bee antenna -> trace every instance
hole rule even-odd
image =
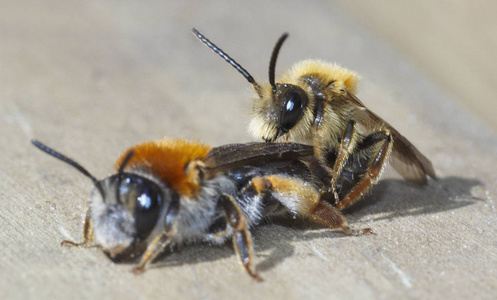
[[[104,197],[104,191],[100,181],[97,179],[83,167],[78,163],[66,156],[49,147],[37,140],[33,139],[31,141],[34,146],[46,153],[70,165],[92,180],[92,181],[103,197]]]
[[[273,92],[276,92],[275,77],[275,68],[278,55],[281,47],[283,43],[289,35],[288,33],[284,33],[278,40],[273,49],[273,50],[270,61],[269,68],[269,82],[272,87]]]
[[[117,175],[116,194],[116,198],[119,203],[122,203],[120,196],[120,188],[124,171],[124,170],[126,166],[134,155],[135,154],[134,150],[129,150],[126,154],[119,167]]]
[[[204,35],[194,28],[192,30],[196,37],[204,44],[221,57],[232,66],[248,80],[248,82],[252,84],[260,98],[263,97],[261,89],[259,85],[247,70],[246,70],[237,62],[217,46],[204,36]]]

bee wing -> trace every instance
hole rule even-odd
[[[389,124],[377,115],[366,108],[365,105],[354,95],[348,92],[349,100],[356,105],[361,108],[360,110],[364,115],[361,116],[359,122],[364,123],[369,126],[376,127],[374,126],[382,125],[390,130],[394,143],[392,153],[391,165],[406,179],[422,184],[426,184],[427,180],[427,175],[436,180],[436,175],[432,165],[428,158],[421,153],[414,145]]]
[[[417,182],[421,184],[426,184],[427,180],[427,175],[436,180],[436,175],[432,165],[428,158],[421,153],[418,149],[403,136],[393,128],[390,129],[393,134],[394,145],[392,153],[392,158],[391,162],[393,167],[406,179]]]
[[[212,173],[222,172],[227,170],[246,165],[260,165],[266,163],[272,163],[296,160],[313,156],[313,146],[294,143],[263,143],[255,142],[253,143],[229,144],[213,148],[204,161],[207,169]]]

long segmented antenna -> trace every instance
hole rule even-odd
[[[288,33],[284,33],[278,40],[273,50],[270,61],[269,68],[269,82],[272,88],[274,94],[275,91],[276,93],[275,76],[275,68],[278,55],[280,50],[283,43],[289,35]]]
[[[117,175],[116,194],[116,201],[117,199],[118,203],[122,203],[120,196],[120,189],[122,178],[122,174],[123,176],[124,169],[134,155],[135,154],[134,150],[131,150],[127,152],[119,167]]]
[[[104,199],[105,197],[104,191],[100,181],[79,164],[73,160],[66,156],[49,147],[37,140],[33,139],[31,141],[34,146],[46,153],[70,165],[92,180],[92,181],[101,194]]]
[[[217,46],[204,36],[204,35],[194,28],[192,30],[196,37],[204,44],[221,57],[232,66],[248,80],[248,82],[252,84],[260,98],[263,98],[261,88],[259,85],[247,70],[246,70],[237,62]]]

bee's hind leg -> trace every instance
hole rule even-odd
[[[339,230],[348,235],[361,235],[367,233],[373,233],[372,229],[368,228],[357,230],[349,227],[344,216],[337,208],[326,202],[321,200],[321,195],[313,186],[297,178],[278,175],[271,175],[269,176],[259,177],[252,179],[252,184],[256,190],[263,192],[264,191],[272,194],[270,195],[289,210],[297,213],[325,227],[332,229]]]

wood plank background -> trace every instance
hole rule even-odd
[[[472,70],[471,77],[483,84],[493,78],[485,93],[467,78],[455,76],[472,96],[468,98],[451,86],[455,72],[444,64],[469,63],[465,60],[449,59],[450,55],[464,56],[445,48],[451,41],[463,44],[470,25],[485,32],[497,23],[479,24],[477,13],[471,15],[475,22],[453,17],[450,10],[441,15],[441,6],[413,8],[381,5],[367,6],[320,1],[251,2],[193,1],[26,1],[4,1],[0,6],[0,244],[0,299],[227,299],[283,298],[288,299],[386,299],[493,298],[497,290],[496,184],[497,140],[495,133],[495,69],[491,67],[496,40],[483,44],[473,43],[464,53],[484,55],[489,63]],[[200,44],[189,31],[195,26],[220,45],[260,80],[266,80],[269,56],[276,39],[285,31],[291,33],[281,52],[277,68],[280,73],[299,60],[311,57],[336,62],[361,74],[358,97],[416,144],[432,161],[440,179],[421,188],[405,182],[391,169],[365,200],[345,214],[354,227],[373,227],[378,235],[357,238],[292,223],[264,225],[254,232],[256,268],[266,280],[259,284],[250,279],[239,267],[230,243],[223,246],[190,245],[160,258],[154,268],[137,277],[130,273],[131,265],[111,263],[99,250],[59,247],[63,239],[79,240],[91,183],[77,172],[31,147],[30,138],[37,138],[79,161],[99,178],[111,174],[113,162],[129,145],[166,136],[192,138],[214,145],[253,140],[246,132],[251,88],[239,74]],[[415,48],[416,40],[427,33],[452,38],[437,46],[423,40],[425,47]],[[478,98],[493,104],[474,111],[468,101]],[[437,21],[427,30],[426,15]],[[400,16],[417,12],[418,18]]]

